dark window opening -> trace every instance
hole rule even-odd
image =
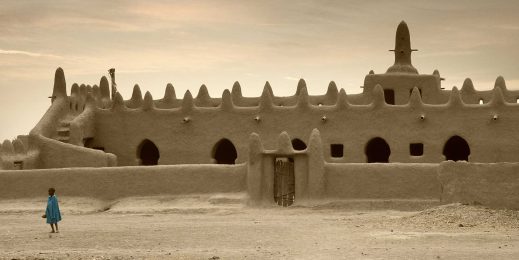
[[[445,144],[443,151],[443,155],[444,155],[446,160],[459,161],[468,161],[468,157],[470,154],[470,148],[467,142],[461,137],[456,135],[457,136],[452,136]]]
[[[292,140],[292,145],[293,149],[298,151],[305,150],[307,147],[307,145],[301,140],[297,138],[296,138]]]
[[[84,147],[89,148],[93,148],[94,139],[90,137],[91,138],[85,138],[83,139],[83,143]]]
[[[14,169],[17,170],[23,170],[23,161],[15,161],[13,162],[14,166]]]
[[[385,140],[379,137],[378,137],[371,139],[367,144],[365,148],[365,153],[367,157],[367,162],[370,163],[388,163],[389,161],[389,157],[391,152],[389,146]]]
[[[336,158],[342,158],[343,156],[343,148],[344,148],[343,144],[332,144],[330,145],[331,157]]]
[[[393,89],[384,89],[384,94],[385,102],[388,104],[394,105],[395,103],[395,93]]]
[[[92,149],[103,151],[105,151],[105,148],[103,147],[92,147]]]
[[[423,150],[424,146],[423,143],[411,143],[410,146],[410,155],[413,156],[422,156],[423,154]]]
[[[235,147],[231,141],[227,139],[224,138],[217,142],[213,149],[213,157],[216,161],[217,164],[235,164],[235,161],[237,157],[237,152]]]
[[[78,111],[78,104],[76,102],[75,106],[75,110]]]
[[[140,164],[143,165],[157,165],[160,156],[159,151],[156,145],[151,141],[147,139],[144,139],[139,146],[138,151],[138,157],[140,160]]]

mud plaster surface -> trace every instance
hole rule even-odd
[[[0,243],[0,259],[138,259],[142,258],[165,259],[267,259],[482,259],[517,259],[519,255],[519,223],[517,211],[492,210],[481,207],[456,204],[437,206],[427,201],[370,200],[338,201],[313,206],[285,208],[278,207],[254,209],[244,205],[245,194],[215,194],[169,197],[139,197],[113,201],[102,201],[84,198],[62,198],[61,202],[64,219],[60,224],[61,233],[50,235],[40,216],[45,204],[45,199],[8,200],[0,201]]]

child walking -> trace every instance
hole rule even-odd
[[[42,218],[46,218],[46,223],[50,224],[52,230],[51,233],[59,233],[58,224],[59,221],[61,221],[61,216],[60,212],[57,198],[55,195],[55,189],[53,188],[49,188],[48,193],[49,194],[47,206],[46,211]]]

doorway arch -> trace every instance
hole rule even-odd
[[[140,165],[157,165],[160,157],[160,155],[159,151],[157,147],[151,140],[147,139],[144,139],[138,147],[137,152],[138,157],[140,160]]]
[[[445,144],[443,150],[443,155],[445,156],[445,160],[460,161],[468,161],[468,157],[470,154],[470,148],[466,140],[461,137],[457,135],[450,137],[446,143]]]
[[[215,160],[217,164],[235,164],[235,161],[237,157],[237,152],[235,147],[233,143],[229,140],[225,138],[223,138],[214,145],[212,156]]]
[[[365,151],[368,163],[387,163],[389,162],[389,158],[391,151],[389,146],[386,141],[382,138],[378,137],[372,139],[366,144]]]
[[[301,139],[295,138],[296,139],[292,139],[291,143],[294,150],[299,151],[305,150],[307,147],[307,146]]]

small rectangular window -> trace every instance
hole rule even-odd
[[[410,155],[413,156],[422,156],[423,154],[423,143],[411,143],[410,146]]]
[[[343,144],[332,144],[330,145],[331,157],[336,158],[342,158],[343,156]]]
[[[23,168],[23,161],[14,161],[14,169],[17,170],[22,170]]]
[[[479,103],[480,105],[483,104],[484,104],[484,103],[483,99],[479,99]]]
[[[394,105],[395,103],[395,94],[393,89],[384,89],[384,92],[385,102],[388,104]]]

